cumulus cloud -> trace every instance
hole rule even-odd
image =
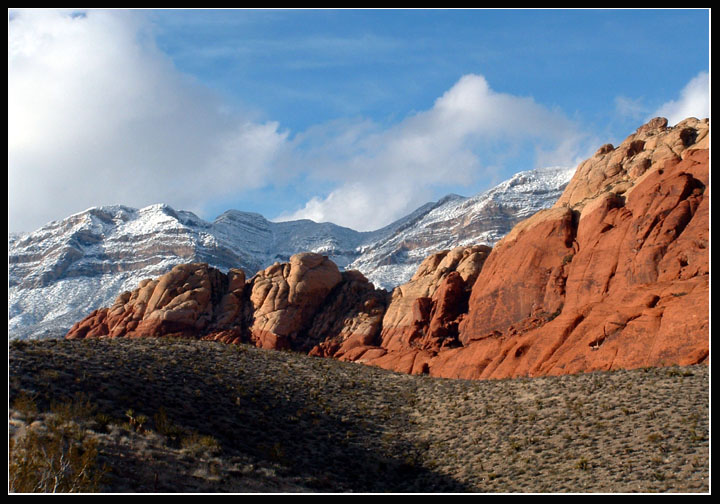
[[[482,75],[465,75],[436,101],[431,108],[413,115],[398,124],[385,129],[365,121],[346,127],[336,136],[325,129],[299,136],[295,147],[300,152],[304,142],[312,145],[306,157],[312,159],[315,172],[331,178],[333,173],[342,174],[338,186],[323,198],[313,196],[302,209],[280,216],[284,220],[307,218],[318,221],[331,221],[361,230],[373,230],[408,213],[427,201],[436,187],[468,186],[482,178],[490,180],[505,176],[499,169],[508,153],[530,148],[534,151],[535,162],[554,165],[574,163],[581,138],[577,126],[562,113],[540,105],[530,98],[494,92]]]
[[[669,101],[660,106],[651,117],[663,116],[667,118],[670,125],[674,125],[683,120],[689,117],[704,118],[709,117],[710,108],[709,99],[709,74],[703,71],[693,78],[682,90],[678,99]]]
[[[263,190],[270,184],[287,188],[303,182],[293,193],[306,195],[306,204],[287,209],[287,201],[278,202],[279,220],[303,218],[332,222],[362,230],[376,229],[459,186],[471,188],[505,179],[513,172],[539,165],[576,164],[581,135],[576,124],[561,112],[542,105],[530,98],[495,92],[482,75],[464,75],[429,107],[387,127],[368,119],[344,119],[317,125],[292,135],[276,121],[262,121],[231,109],[199,82],[177,70],[168,56],[155,45],[152,25],[139,13],[131,11],[88,11],[79,16],[69,11],[30,10],[11,13],[9,26],[8,71],[8,156],[9,230],[27,231],[92,206],[118,204],[138,207],[161,202],[205,216],[206,209],[254,189]],[[502,170],[514,162],[511,172]]]
[[[272,175],[273,160],[281,153],[287,136],[275,122],[259,122],[228,110],[205,87],[177,71],[170,59],[155,46],[151,26],[138,14],[127,11],[89,11],[80,15],[67,11],[30,10],[11,13],[9,26],[8,69],[8,160],[9,226],[11,230],[32,230],[47,222],[96,205],[117,204],[140,206],[162,202],[184,209],[202,210],[202,192],[215,198],[264,184]]]

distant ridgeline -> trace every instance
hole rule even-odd
[[[453,195],[423,206],[400,220],[374,232],[360,232],[328,223],[317,223],[310,221],[272,222],[257,214],[232,210],[220,215],[214,222],[207,222],[189,212],[177,211],[165,205],[155,205],[138,210],[122,206],[94,208],[47,225],[31,234],[9,236],[9,319],[8,328],[10,338],[62,337],[75,322],[99,307],[110,305],[120,292],[135,289],[142,280],[162,276],[178,264],[202,262],[226,272],[232,268],[242,269],[248,277],[276,262],[287,262],[292,255],[303,252],[315,252],[327,256],[342,270],[359,270],[377,287],[389,290],[408,281],[426,257],[441,250],[477,244],[491,245],[508,233],[517,222],[555,203],[575,170],[568,168],[546,168],[519,173],[491,190],[469,198]]]

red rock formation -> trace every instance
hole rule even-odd
[[[428,256],[410,282],[395,289],[391,297],[373,287],[359,272],[341,272],[327,257],[309,253],[293,256],[289,263],[270,266],[246,282],[243,272],[233,269],[226,275],[204,264],[181,265],[157,280],[145,280],[135,291],[122,293],[112,307],[97,310],[71,328],[67,338],[102,337],[185,336],[229,342],[249,341],[263,348],[292,349],[320,356],[359,362],[407,373],[471,379],[563,374],[587,371],[708,362],[709,356],[709,122],[689,119],[669,129],[666,120],[657,117],[639,129],[616,148],[608,143],[581,165],[555,206],[520,223],[491,250],[484,246],[462,247]]]
[[[565,290],[564,280],[569,262],[575,251],[576,218],[572,210],[563,207],[540,212],[515,227],[507,237],[497,244],[486,261],[469,301],[470,307],[469,316],[463,323],[460,339],[464,346],[473,341],[486,338],[493,333],[505,331],[512,325],[529,317],[546,317],[556,312],[562,307]]]
[[[260,272],[249,281],[251,309],[250,338],[258,347],[275,349],[303,348],[302,334],[304,329],[310,325],[315,314],[331,291],[343,279],[336,265],[325,256],[313,253],[304,253],[292,256],[289,263],[282,264],[277,263]]]
[[[207,334],[217,331],[230,331],[241,332],[239,316],[242,310],[245,275],[241,270],[230,270],[226,275],[204,263],[192,263],[177,266],[157,280],[144,280],[135,291],[122,293],[110,308],[101,308],[73,326],[65,337],[72,339],[99,337],[146,337],[175,336],[196,337],[200,334]]]
[[[355,360],[393,370],[415,374],[428,372],[428,363],[443,349],[458,345],[458,326],[462,316],[467,310],[467,301],[472,287],[491,249],[486,246],[459,247],[433,254],[422,263],[410,282],[395,289],[383,320],[380,347],[367,347],[366,352],[353,356]]]
[[[501,378],[510,376],[560,374],[587,371],[706,362],[709,354],[709,168],[707,144],[708,121],[686,120],[671,129],[660,119],[649,122],[616,149],[604,146],[591,159],[583,163],[556,206],[520,224],[494,248],[474,286],[469,303],[469,311],[460,328],[461,349],[439,355],[428,367],[432,375],[470,378]]]
[[[122,293],[111,307],[97,310],[71,328],[66,337],[72,339],[99,337],[143,337],[178,336],[220,341],[228,343],[251,342],[262,348],[308,350],[321,341],[313,335],[315,330],[325,339],[342,342],[347,338],[360,339],[367,344],[372,343],[377,335],[385,305],[385,291],[377,291],[357,272],[340,273],[336,265],[322,255],[310,253],[294,255],[287,264],[277,263],[260,272],[247,282],[242,270],[230,270],[227,275],[203,263],[178,265],[157,280],[144,280],[135,291]],[[335,292],[334,303],[325,303],[330,292]],[[334,320],[328,313],[335,313]],[[324,311],[316,316],[324,305]]]
[[[573,373],[586,371],[707,362],[709,351],[709,191],[708,122],[689,119],[672,128],[660,117],[639,128],[617,148],[607,144],[581,165],[556,206],[519,223],[489,254],[474,282],[466,314],[448,311],[447,306],[460,306],[453,274],[433,275],[442,256],[430,257],[411,282],[396,289],[384,320],[381,347],[372,354],[364,353],[358,361],[402,372],[471,379]]]
[[[342,273],[343,280],[327,297],[327,301],[315,316],[312,325],[306,330],[305,345],[314,345],[309,353],[314,356],[332,357],[344,360],[357,360],[367,350],[377,346],[388,297],[386,291],[378,290],[358,271],[347,271]]]

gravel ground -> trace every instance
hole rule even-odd
[[[707,366],[656,368],[556,377],[479,381],[450,380],[398,374],[373,367],[239,345],[164,339],[130,340],[101,340],[14,342],[9,345],[9,436],[16,441],[31,431],[46,432],[54,417],[73,424],[98,445],[97,466],[105,468],[99,492],[280,493],[300,492],[427,493],[698,492],[709,493],[709,370]]]

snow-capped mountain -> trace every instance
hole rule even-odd
[[[516,222],[555,202],[575,170],[566,168],[547,168],[519,173],[491,190],[469,198],[453,195],[422,206],[407,216],[381,229],[370,232],[360,232],[330,223],[316,223],[310,220],[271,222],[259,214],[229,210],[210,223],[189,212],[175,210],[166,205],[153,205],[139,210],[119,205],[93,208],[47,225],[32,233],[8,235],[8,329],[10,339],[63,336],[72,324],[96,308],[111,304],[121,291],[134,289],[142,279],[158,277],[179,263],[205,262],[224,271],[239,266],[250,276],[277,261],[287,261],[292,254],[305,251],[319,252],[329,256],[342,269],[359,269],[378,287],[390,289],[409,280],[423,258],[436,251],[473,243],[493,244],[511,229]]]
[[[559,197],[574,173],[574,168],[552,167],[521,172],[488,191],[469,197],[454,195],[447,196],[384,236],[363,249],[361,256],[348,265],[349,269],[358,269],[377,286],[389,289],[408,281],[426,257],[439,250],[474,244],[492,245],[510,231],[515,224],[542,209],[552,206]]]
[[[9,331],[11,337],[51,336],[63,333],[75,322],[97,307],[111,303],[121,291],[133,289],[141,279],[159,277],[177,264],[191,262],[204,262],[225,271],[232,267],[242,268],[250,275],[277,261],[285,261],[293,254],[303,251],[323,252],[343,267],[359,254],[355,251],[364,239],[373,237],[373,233],[362,233],[328,223],[319,224],[308,220],[274,224],[258,214],[235,211],[227,211],[210,224],[189,212],[177,211],[166,205],[153,205],[139,210],[122,206],[93,208],[47,225],[30,234],[9,236]]]

